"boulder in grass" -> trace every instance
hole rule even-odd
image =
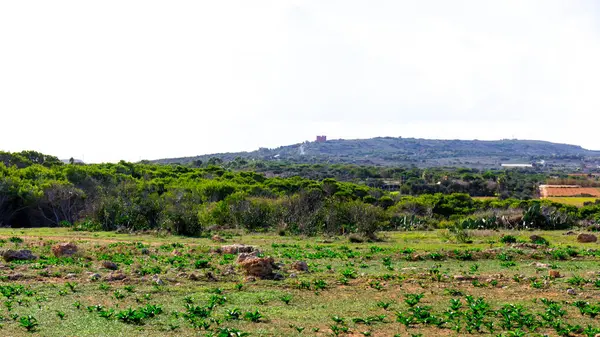
[[[23,278],[24,277],[23,274],[19,273],[13,273],[15,274],[11,274],[7,275],[7,279],[11,281],[15,281]]]
[[[247,253],[251,253],[257,250],[254,246],[245,245],[241,244],[232,244],[234,245],[230,245],[222,246],[220,249],[221,252],[225,254],[234,254]]]
[[[115,263],[111,261],[103,261],[102,263],[102,267],[111,270],[116,270],[118,269],[118,265]]]
[[[308,271],[308,266],[306,262],[304,261],[297,261],[293,263],[292,262],[291,268],[298,271],[304,271],[304,272]]]
[[[156,285],[163,285],[165,284],[163,280],[157,275],[156,274],[151,277],[152,282]]]
[[[254,252],[246,253],[241,253],[239,254],[236,262],[239,264],[248,259],[253,258],[257,258],[258,256],[258,251],[252,251]]]
[[[273,270],[277,268],[272,257],[264,258],[254,257],[245,260],[240,263],[241,268],[243,269],[247,276],[257,277],[261,279],[273,279],[274,275]]]
[[[52,247],[52,252],[55,257],[68,257],[73,255],[77,253],[78,251],[78,247],[73,243],[59,243],[61,244],[57,244]]]
[[[225,238],[224,240],[221,236],[217,235],[212,236],[212,241],[217,242],[225,242]]]
[[[577,242],[584,243],[590,243],[595,242],[597,241],[597,237],[595,235],[591,234],[584,233],[580,233],[577,237]]]
[[[2,253],[2,256],[6,262],[10,262],[16,260],[33,260],[37,259],[37,256],[33,255],[31,251],[29,250],[7,250]]]
[[[110,282],[113,281],[120,281],[125,279],[126,277],[126,275],[120,272],[114,272],[105,276],[105,280]]]

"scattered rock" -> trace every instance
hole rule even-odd
[[[189,280],[194,281],[199,281],[200,279],[200,278],[197,274],[193,273],[191,273],[188,277]]]
[[[236,271],[233,265],[228,265],[222,272],[221,274],[225,276],[232,275],[236,275]]]
[[[77,277],[77,275],[73,273],[68,273],[65,277],[65,279],[72,279]]]
[[[306,262],[304,261],[297,261],[293,263],[292,262],[291,268],[298,271],[308,271],[308,266]]]
[[[13,274],[7,275],[7,279],[13,281],[18,280],[22,278],[23,278],[23,274],[19,273],[17,273]]]
[[[553,278],[560,278],[561,276],[559,271],[555,270],[549,270],[549,272],[548,272],[550,277]]]
[[[596,236],[592,234],[580,233],[577,237],[577,242],[584,243],[589,243],[598,241]]]
[[[275,273],[272,278],[274,280],[280,281],[285,279],[284,275],[280,273]]]
[[[225,242],[225,238],[224,240],[221,236],[217,235],[214,235],[211,239],[212,241],[217,242]]]
[[[116,270],[118,269],[118,265],[115,263],[111,261],[103,261],[102,263],[102,267],[111,270]]]
[[[455,275],[454,278],[455,281],[472,281],[476,279],[475,277],[462,275]]]
[[[164,285],[164,281],[161,280],[159,276],[155,274],[151,278],[152,282],[157,285]]]
[[[297,275],[295,273],[291,273],[289,276],[289,278],[297,278]]]
[[[141,250],[141,254],[145,255],[149,255],[150,251],[149,253],[149,249],[145,248],[142,248]]]
[[[205,276],[206,277],[208,281],[215,282],[219,281],[218,280],[214,275],[213,273],[209,271],[209,272],[206,273]]]
[[[568,289],[567,290],[567,294],[572,295],[573,295],[573,296],[577,294],[575,290],[571,288],[570,288]]]
[[[544,246],[538,244],[532,243],[524,243],[520,242],[522,243],[515,243],[510,245],[511,247],[520,248],[524,248],[537,249]]]
[[[107,275],[106,275],[104,279],[107,281],[117,281],[124,280],[126,277],[127,276],[120,272],[112,272]]]
[[[6,262],[10,262],[14,260],[34,260],[38,258],[29,250],[7,250],[2,253],[2,256]]]
[[[230,245],[222,246],[220,249],[221,252],[225,254],[232,254],[247,253],[251,253],[257,250],[254,246],[245,245],[241,244],[232,244],[234,245]]]
[[[179,257],[183,255],[181,252],[175,249],[175,251],[174,249],[171,253],[171,256],[175,256]]]
[[[544,238],[538,235],[531,235],[529,238],[531,242],[535,242],[539,240],[544,240]]]
[[[535,262],[530,265],[533,266],[537,268],[540,268],[547,269],[551,266],[548,264],[537,262]]]
[[[177,277],[184,278],[186,278],[188,276],[187,273],[183,272],[181,272],[177,274]]]
[[[252,276],[247,276],[245,279],[246,282],[255,282],[256,280],[256,278]]]
[[[248,253],[241,253],[238,257],[236,262],[239,264],[246,260],[250,258],[254,258],[258,257],[258,251],[255,250],[255,251]]]
[[[350,243],[362,243],[366,241],[368,240],[364,237],[360,235],[356,234],[350,234],[348,238]]]
[[[530,237],[530,241],[535,244],[542,245],[547,245],[550,243],[544,237],[537,235],[531,235]]]
[[[127,234],[131,233],[131,230],[124,226],[118,226],[120,227],[116,228],[115,232],[119,234]]]
[[[277,268],[272,257],[262,258],[255,257],[246,259],[240,263],[241,268],[244,270],[247,276],[253,276],[258,277],[262,279],[272,279],[274,275],[273,270]]]
[[[90,280],[95,281],[101,278],[101,275],[97,273],[94,273],[89,276],[89,278]]]
[[[51,249],[55,257],[71,256],[77,253],[78,252],[78,248],[75,244],[71,243],[59,243],[61,244],[54,245]]]

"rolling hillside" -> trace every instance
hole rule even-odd
[[[349,163],[363,165],[413,165],[421,167],[448,166],[477,167],[499,167],[501,163],[530,163],[544,161],[547,166],[580,167],[584,162],[587,167],[595,167],[600,164],[600,151],[590,151],[579,146],[531,140],[506,140],[490,141],[468,140],[438,140],[406,138],[379,137],[368,139],[342,140],[330,140],[326,142],[307,142],[271,149],[262,148],[252,152],[223,153],[181,158],[161,159],[153,162],[166,164],[173,163],[189,164],[198,161],[206,162],[211,158],[218,158],[226,162],[239,158],[250,160],[285,161],[297,163]]]

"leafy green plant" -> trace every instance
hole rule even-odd
[[[412,294],[408,293],[410,294],[404,294],[405,298],[404,302],[410,307],[413,307],[417,305],[424,296],[424,294],[422,293]]]
[[[194,264],[196,269],[205,269],[210,267],[210,261],[202,259],[200,260],[196,260]]]
[[[125,323],[138,325],[142,324],[142,321],[147,317],[140,311],[129,308],[125,310],[121,311],[116,314],[117,319],[118,319]]]
[[[240,318],[241,314],[241,313],[240,309],[236,308],[229,310],[226,313],[226,318],[229,320],[237,320]]]
[[[280,297],[281,301],[285,303],[286,305],[290,305],[289,304],[291,301],[293,297],[291,294],[286,294]]]
[[[393,303],[394,302],[390,302],[380,301],[381,302],[377,302],[377,306],[387,311]]]
[[[66,282],[65,285],[70,291],[74,293],[75,291],[76,293],[77,283]]]
[[[511,235],[504,235],[500,238],[500,242],[506,244],[512,243],[516,243],[517,242],[517,238],[515,236]]]
[[[23,243],[24,240],[22,238],[16,237],[12,236],[14,237],[10,237],[9,240],[12,243],[16,245],[18,245],[22,243]]]
[[[545,287],[545,285],[543,281],[535,279],[532,279],[530,283],[531,287],[535,289],[541,289]]]
[[[351,279],[355,279],[357,276],[356,270],[355,270],[351,268],[347,268],[343,270],[342,269],[341,274],[346,278]]]
[[[101,318],[107,319],[111,319],[113,318],[115,314],[115,310],[113,309],[101,309],[98,313]]]
[[[119,290],[115,290],[113,294],[114,298],[118,300],[120,300],[124,298],[125,298],[125,294],[121,293]]]
[[[375,280],[373,280],[369,282],[369,285],[370,287],[379,291],[383,290],[384,288],[383,284],[379,281]]]
[[[323,290],[327,288],[327,282],[321,279],[313,281],[313,284],[316,290]]]
[[[21,327],[25,328],[28,332],[33,332],[38,328],[39,324],[37,320],[34,316],[30,315],[20,317],[19,322]]]
[[[200,306],[196,306],[191,304],[187,304],[185,305],[186,311],[186,317],[191,318],[206,318],[210,316],[211,314],[211,309],[207,307]]]
[[[574,286],[581,286],[589,282],[587,280],[581,276],[575,275],[568,279],[567,278],[567,283]]]
[[[243,332],[239,330],[234,328],[224,327],[219,327],[217,330],[215,337],[243,337],[250,336],[250,334],[246,332]]]
[[[247,320],[252,322],[255,323],[259,322],[263,317],[261,313],[257,310],[256,310],[252,312],[247,312],[244,314],[244,318]]]
[[[226,303],[227,299],[225,296],[217,294],[215,294],[210,297],[208,307],[210,308],[214,308],[215,306],[222,305]]]

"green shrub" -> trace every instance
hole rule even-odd
[[[504,235],[500,238],[500,242],[505,244],[510,243],[516,243],[517,241],[516,237],[511,235]]]

